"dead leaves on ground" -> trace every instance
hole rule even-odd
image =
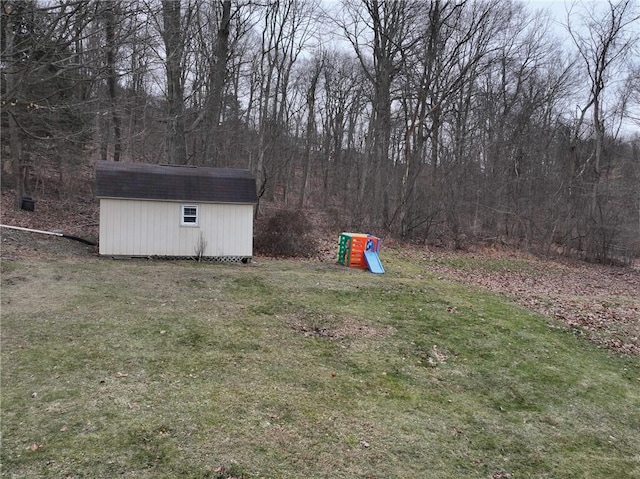
[[[460,268],[448,265],[448,253],[430,254],[427,260],[427,268],[441,275],[445,275],[470,284],[475,284],[493,291],[506,294],[520,305],[560,321],[595,343],[620,353],[640,356],[640,269],[613,267],[575,262],[562,263],[523,256],[504,258],[500,257],[492,258],[486,253],[479,255],[468,254],[468,265],[478,261],[479,266]],[[518,260],[512,268],[505,267],[492,269],[489,265],[493,259],[507,263],[511,260]]]

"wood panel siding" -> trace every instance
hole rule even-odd
[[[124,256],[170,256],[187,257],[195,255],[201,233],[207,244],[204,257],[251,257],[253,244],[253,206],[249,204],[215,204],[169,201],[156,201],[100,198],[100,238],[99,251],[101,255]],[[182,204],[199,204],[199,217],[198,226],[181,226]]]

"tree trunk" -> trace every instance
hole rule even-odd
[[[118,6],[117,2],[108,5],[105,11],[105,35],[106,43],[105,47],[107,74],[107,85],[109,101],[113,125],[114,146],[113,155],[113,161],[120,161],[121,147],[121,128],[116,95],[117,80],[115,64],[115,53],[116,49],[115,38],[115,26],[116,28],[115,10]]]
[[[312,74],[311,81],[307,94],[307,117],[306,134],[305,147],[303,159],[303,176],[298,208],[303,209],[309,182],[311,158],[311,148],[316,134],[315,119],[315,111],[316,91],[317,85],[322,68],[322,63],[315,64],[315,69]]]
[[[22,150],[21,137],[17,123],[12,110],[13,106],[17,104],[20,96],[17,90],[17,82],[15,77],[14,32],[14,28],[12,16],[13,5],[8,2],[4,7],[4,14],[6,21],[4,28],[6,56],[10,63],[5,74],[6,83],[5,100],[10,104],[6,111],[8,121],[12,171],[14,177],[16,192],[16,201],[15,205],[17,209],[21,208],[22,197],[26,194],[26,179],[25,170],[22,159]]]
[[[217,34],[215,49],[215,57],[212,64],[210,92],[209,101],[210,115],[209,136],[207,140],[207,146],[204,161],[219,164],[218,139],[220,130],[219,125],[220,123],[227,72],[227,66],[229,51],[229,42],[231,15],[231,0],[224,0],[222,3],[222,14]]]
[[[187,164],[187,154],[185,133],[183,72],[182,62],[184,48],[181,30],[181,19],[180,2],[172,0],[162,0],[163,12],[164,30],[163,34],[166,52],[167,99],[168,105],[167,137],[169,162],[175,164]]]

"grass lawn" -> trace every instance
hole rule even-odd
[[[639,478],[640,470],[640,361],[634,356],[618,356],[579,338],[570,330],[484,290],[463,285],[429,272],[426,260],[388,250],[381,255],[387,274],[375,275],[329,263],[264,260],[246,266],[188,262],[120,261],[93,258],[2,261],[1,451],[2,477],[254,478]]]

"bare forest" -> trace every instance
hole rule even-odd
[[[596,262],[632,262],[640,253],[640,3],[634,0],[567,3],[563,17],[535,8],[535,4],[513,0],[395,0],[110,0],[1,0],[1,146],[3,191],[11,191],[18,209],[22,197],[50,194],[54,178],[59,198],[92,194],[90,176],[82,182],[97,160],[249,168],[256,176],[260,201],[255,213],[259,217],[277,210],[324,213],[342,230],[359,230],[412,242],[462,247],[476,243],[502,243],[528,250],[569,255]]]

